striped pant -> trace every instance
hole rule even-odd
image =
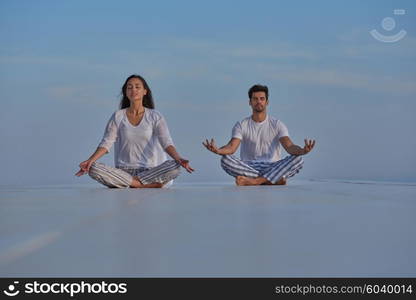
[[[295,175],[303,166],[303,160],[301,156],[296,156],[292,155],[285,157],[285,158],[275,162],[253,161],[244,161],[232,155],[223,155],[221,161],[221,166],[228,174],[234,177],[239,176],[243,176],[255,178],[258,177],[263,177],[274,184],[282,178],[286,179]]]
[[[142,184],[159,183],[165,184],[174,179],[180,174],[180,164],[174,160],[168,160],[157,166],[152,168],[114,168],[101,163],[94,162],[91,166],[89,172],[90,177],[108,187],[113,188],[126,188],[130,186],[134,176],[138,177]]]

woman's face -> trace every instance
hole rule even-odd
[[[127,82],[126,91],[126,95],[130,102],[134,102],[138,101],[142,102],[143,96],[147,94],[147,90],[145,89],[141,80],[137,78],[132,78]]]

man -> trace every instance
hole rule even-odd
[[[252,109],[252,115],[236,123],[232,131],[232,137],[228,144],[220,148],[216,147],[214,139],[210,141],[206,140],[203,144],[208,150],[216,154],[222,155],[221,164],[222,168],[230,175],[236,178],[236,184],[240,186],[255,185],[285,185],[287,178],[294,176],[303,167],[303,159],[300,157],[310,152],[313,148],[315,144],[314,140],[304,139],[305,145],[303,148],[297,145],[293,144],[289,136],[287,128],[281,121],[267,115],[268,98],[268,87],[261,85],[254,85],[248,90],[249,100],[249,104]],[[290,155],[283,159],[280,158],[280,143]],[[240,159],[232,155],[238,148],[241,143]]]

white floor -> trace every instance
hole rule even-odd
[[[342,277],[373,276],[377,277],[416,276],[416,186],[409,184],[389,184],[293,180],[286,186],[236,187],[230,184],[175,185],[168,189],[124,190],[108,189],[97,185],[72,187],[58,186],[22,188],[4,187],[0,189],[0,277],[92,276],[155,277]]]

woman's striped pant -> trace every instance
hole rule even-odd
[[[301,156],[296,156],[292,155],[285,157],[285,158],[275,162],[253,161],[244,161],[232,155],[223,155],[221,161],[221,166],[228,174],[234,177],[239,176],[243,176],[255,178],[258,177],[264,177],[273,184],[277,182],[282,178],[286,179],[293,176],[298,173],[303,166],[303,160]]]
[[[142,184],[159,183],[165,184],[174,179],[180,174],[180,164],[174,160],[168,160],[163,163],[153,168],[116,168],[100,163],[94,162],[91,166],[89,172],[90,177],[108,187],[113,188],[126,188],[130,186],[133,180],[133,176],[138,177]]]

